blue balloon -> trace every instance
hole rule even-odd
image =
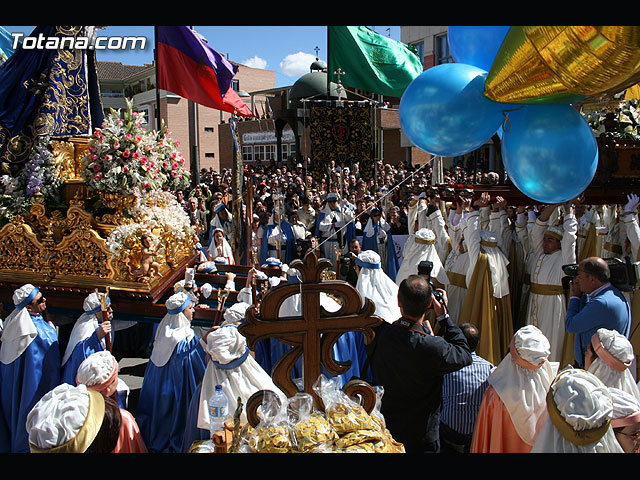
[[[504,118],[503,109],[514,107],[492,101],[483,95],[487,72],[476,67],[464,64],[450,63],[438,65],[427,70],[414,79],[406,89],[401,99],[399,110],[399,116],[401,127],[406,136],[415,146],[428,153],[448,157],[458,156],[472,151],[483,145],[500,127]]]
[[[456,63],[462,63],[475,66],[484,70],[489,71],[511,26],[449,26],[447,35],[450,53]]]
[[[582,115],[571,105],[528,105],[507,114],[508,120],[505,124],[502,142],[502,157],[505,169],[509,177],[520,191],[532,199],[545,204],[556,204],[568,201],[578,196],[588,187],[596,172],[598,161],[598,149],[596,140],[592,130]]]

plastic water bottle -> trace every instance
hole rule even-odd
[[[224,423],[228,416],[228,400],[220,385],[216,385],[215,390],[208,403],[209,409],[210,430],[211,438],[217,432],[224,429]]]

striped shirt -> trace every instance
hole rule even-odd
[[[474,428],[475,422],[482,400],[485,391],[488,386],[488,377],[495,367],[489,362],[472,352],[472,364],[454,372],[445,374],[443,378],[443,401],[440,421],[458,433],[465,435],[472,435]]]

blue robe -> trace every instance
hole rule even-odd
[[[288,264],[296,258],[297,246],[294,233],[289,222],[283,220],[280,224],[282,232],[284,233],[286,239],[284,247],[285,247],[284,254],[280,259],[282,263]],[[259,256],[259,260],[261,265],[265,263],[267,259],[272,256],[269,252],[270,245],[268,243],[268,239],[277,224],[266,224],[263,228],[263,234]],[[277,258],[277,254],[274,258]]]
[[[393,240],[393,236],[390,231],[387,231],[386,248],[386,265],[384,265],[384,270],[388,277],[395,282],[397,273],[399,266],[399,261],[397,257]],[[363,232],[362,245],[362,251],[369,250],[375,251],[376,253],[380,254],[378,244],[378,235],[379,223],[374,224],[374,234],[368,238]]]
[[[29,412],[42,396],[60,384],[60,364],[61,358],[56,330],[39,315],[32,315],[33,322],[36,327],[38,334],[19,358],[9,364],[0,363],[0,403],[2,419],[0,423],[0,453],[29,453],[28,434],[26,428],[26,419]]]
[[[207,355],[199,342],[199,338],[195,336],[189,341],[185,340],[179,341],[168,362],[163,367],[158,367],[149,359],[140,393],[136,418],[143,439],[150,453],[181,453],[189,406],[203,378],[206,368]]]
[[[187,411],[186,424],[182,446],[182,453],[188,453],[191,446],[195,441],[208,440],[211,438],[209,430],[199,428],[197,425],[197,420],[199,412],[200,403],[199,403],[201,392],[202,382],[197,387],[193,395]]]
[[[61,371],[61,382],[76,386],[76,376],[78,368],[83,361],[92,354],[98,352],[105,350],[103,343],[97,338],[97,329],[93,334],[84,340],[77,343],[71,355],[64,364]]]
[[[76,377],[78,369],[81,363],[92,354],[105,350],[104,344],[97,338],[97,329],[91,336],[82,341],[77,343],[73,350],[72,354],[62,366],[61,373],[61,382],[76,386]],[[117,402],[122,409],[127,409],[127,391],[117,391]]]

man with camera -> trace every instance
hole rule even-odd
[[[349,251],[340,257],[340,274],[342,278],[355,287],[358,281],[358,273],[357,266],[355,261],[357,257],[361,252],[361,245],[359,239],[353,238],[349,243]]]
[[[565,326],[567,333],[575,333],[574,352],[576,367],[584,368],[585,353],[593,335],[601,328],[617,331],[628,338],[630,333],[631,315],[629,304],[618,288],[611,284],[611,275],[609,266],[606,261],[598,257],[591,257],[583,260],[577,267],[577,274],[570,283],[571,296],[567,310]]]
[[[388,428],[395,439],[403,444],[407,453],[436,453],[440,451],[439,428],[439,419],[441,408],[443,375],[457,370],[471,364],[472,356],[464,334],[447,314],[447,298],[444,290],[434,291],[425,276],[412,274],[399,283],[398,302],[402,316],[393,323],[383,322],[376,330],[375,340],[367,348],[371,369],[373,384],[384,387],[381,410]],[[438,336],[434,336],[429,324],[425,319],[429,310],[434,312],[439,328]]]

